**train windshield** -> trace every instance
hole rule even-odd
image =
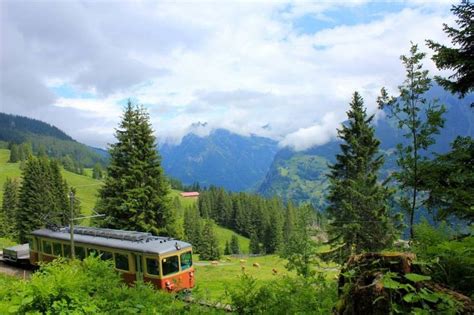
[[[182,253],[180,257],[181,263],[181,269],[184,270],[190,268],[192,265],[192,255],[191,251],[183,253]]]
[[[171,256],[162,259],[162,266],[163,276],[169,275],[170,274],[175,273],[179,271],[179,263],[178,256]]]

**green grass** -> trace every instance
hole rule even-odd
[[[0,238],[0,250],[2,250],[4,248],[9,247],[17,244],[9,239],[4,238]]]
[[[240,249],[243,254],[248,254],[249,250],[249,243],[250,243],[249,239],[245,237],[240,235],[229,229],[220,226],[216,226],[215,230],[217,238],[218,238],[219,242],[219,246],[221,249],[223,253],[224,250],[226,241],[230,242],[232,235],[237,235],[239,242]]]
[[[196,288],[197,292],[203,294],[206,299],[213,300],[225,300],[225,290],[239,282],[242,274],[242,266],[245,266],[245,272],[255,278],[261,283],[286,275],[295,275],[291,272],[288,272],[285,268],[286,260],[282,259],[275,255],[265,255],[267,256],[249,257],[241,258],[246,261],[240,264],[240,258],[226,256],[219,261],[218,265],[213,265],[208,262],[195,261],[195,274],[197,287]],[[273,276],[272,269],[274,268],[278,270],[278,274]],[[253,267],[253,263],[258,263],[261,268]]]

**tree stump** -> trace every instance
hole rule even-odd
[[[448,289],[439,284],[428,281],[420,280],[410,281],[410,275],[404,276],[408,274],[421,274],[420,266],[412,264],[415,258],[413,253],[369,253],[351,256],[348,260],[339,277],[338,288],[340,298],[334,310],[334,314],[361,314],[368,315],[389,314],[396,308],[404,312],[412,308],[422,307],[422,303],[416,300],[418,292],[429,292],[446,294],[459,303],[461,314],[474,314],[474,303],[468,297]],[[384,284],[384,277],[390,272],[396,279],[397,288]],[[429,301],[422,300],[424,308],[428,305],[436,311],[438,306],[434,301],[432,306]],[[412,296],[405,296],[412,291],[415,297],[411,301]],[[420,279],[428,278],[420,275]]]

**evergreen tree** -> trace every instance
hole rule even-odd
[[[314,266],[316,262],[316,245],[312,238],[314,233],[312,226],[314,222],[314,209],[309,205],[304,205],[297,210],[295,221],[295,228],[286,246],[284,257],[288,259],[286,267],[289,270],[296,270],[297,274],[304,277],[309,277],[314,275]]]
[[[423,95],[431,88],[431,80],[428,76],[428,70],[422,70],[422,60],[426,55],[418,51],[417,45],[412,44],[409,56],[400,56],[406,71],[406,78],[403,84],[399,87],[400,97],[391,99],[383,88],[378,101],[380,109],[388,109],[388,117],[396,119],[399,128],[405,131],[405,136],[408,140],[407,144],[397,144],[398,158],[397,163],[400,169],[394,175],[398,182],[402,195],[399,206],[407,212],[409,217],[410,237],[413,238],[413,226],[415,214],[420,205],[420,185],[423,174],[419,167],[420,162],[428,160],[426,156],[421,153],[427,153],[427,149],[435,142],[433,135],[439,133],[439,129],[443,127],[444,123],[443,115],[445,108],[434,101],[430,101]]]
[[[230,247],[229,241],[227,240],[225,244],[224,253],[224,255],[231,255],[232,253]]]
[[[29,233],[33,230],[49,225],[54,225],[59,226],[64,224],[69,215],[69,206],[67,198],[67,186],[61,176],[57,163],[50,162],[45,158],[39,158],[31,157],[26,161],[22,176],[23,178],[20,190],[18,211],[15,218],[19,241],[25,242]]]
[[[195,205],[185,208],[184,219],[184,225],[183,223],[184,230],[184,234],[185,240],[191,243],[193,247],[195,253],[199,253],[201,248],[202,230],[202,220],[200,217],[199,212]]]
[[[249,251],[252,254],[259,254],[261,253],[261,249],[259,240],[258,236],[256,232],[251,232],[250,236]]]
[[[285,214],[283,232],[283,238],[286,244],[290,238],[294,230],[295,218],[295,213],[294,206],[291,201],[289,201],[285,209]]]
[[[201,240],[201,247],[200,251],[199,256],[201,260],[215,260],[219,259],[221,255],[220,251],[217,237],[214,230],[214,222],[211,220],[206,220],[203,228]]]
[[[237,235],[233,234],[231,238],[230,245],[230,253],[233,254],[240,254],[240,248],[239,241]]]
[[[12,239],[16,239],[16,224],[15,219],[18,209],[18,203],[19,185],[17,179],[12,179],[7,177],[4,185],[3,198],[1,210],[0,215],[0,236],[5,237]]]
[[[463,97],[470,92],[474,91],[474,4],[467,1],[463,1],[459,4],[453,6],[451,10],[457,17],[456,23],[458,24],[459,29],[443,24],[443,29],[456,47],[447,47],[431,40],[427,40],[428,46],[436,52],[432,58],[438,68],[452,70],[455,72],[447,78],[435,77],[436,81],[442,86],[453,93],[458,93]]]
[[[109,148],[110,160],[104,185],[99,192],[99,199],[96,207],[99,212],[106,215],[102,225],[112,228],[143,231],[149,231],[155,234],[166,233],[173,231],[176,224],[174,214],[171,208],[169,194],[170,190],[168,182],[163,173],[160,157],[156,149],[155,139],[151,126],[149,116],[143,108],[132,105],[130,101],[126,107],[120,124],[115,134],[117,141]]]
[[[423,190],[427,191],[429,196],[426,203],[427,207],[435,212],[439,220],[444,220],[454,216],[470,224],[474,223],[474,140],[469,137],[458,137],[452,144],[452,150],[445,154],[439,155],[432,161],[425,162],[422,166],[425,174],[422,184]]]
[[[11,163],[15,163],[19,161],[20,161],[20,159],[19,148],[17,144],[11,144],[10,149],[10,155],[9,162]]]
[[[336,155],[336,162],[330,166],[330,172],[328,176],[330,181],[327,212],[331,221],[329,228],[329,233],[334,245],[338,244],[338,252],[344,260],[348,255],[360,253],[366,251],[378,251],[390,245],[394,238],[394,229],[389,214],[388,203],[389,193],[387,188],[378,183],[377,175],[384,162],[383,156],[379,152],[379,142],[375,137],[375,131],[372,125],[373,115],[368,116],[364,107],[362,97],[355,91],[348,113],[348,121],[338,131],[338,137],[343,141],[340,147],[342,152]]]
[[[102,168],[99,163],[97,163],[94,166],[93,170],[92,168],[92,178],[97,179],[102,179],[102,178],[104,175],[102,171]]]

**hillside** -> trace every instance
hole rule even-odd
[[[71,137],[56,127],[41,121],[25,117],[0,113],[0,141],[17,143],[30,142],[34,152],[38,152],[40,149],[44,149],[50,157],[63,157],[68,155],[86,167],[91,167],[96,163],[106,164],[107,156],[98,149],[94,149],[87,146],[76,141]]]
[[[277,143],[270,139],[254,136],[246,137],[235,134],[225,130],[215,130],[208,136],[200,137],[192,133],[185,136],[179,145],[164,144],[159,150],[162,157],[163,168],[167,174],[180,180],[185,184],[191,184],[198,181],[203,187],[213,185],[222,187],[232,191],[245,191],[257,187],[265,176],[277,150]]]
[[[297,152],[288,148],[284,148],[277,153],[263,182],[258,189],[259,193],[265,196],[277,195],[287,200],[291,199],[297,202],[310,202],[320,209],[324,207],[324,197],[328,184],[325,174],[328,172],[328,163],[332,163],[339,150],[339,143],[335,140],[324,145]],[[430,97],[439,99],[440,103],[446,105],[447,109],[445,126],[436,137],[436,143],[430,148],[431,152],[443,153],[449,150],[451,142],[458,136],[474,136],[474,111],[468,105],[474,101],[474,95],[460,100],[438,87],[434,87],[430,92]],[[405,141],[401,133],[396,127],[395,123],[385,118],[381,118],[376,123],[376,136],[381,142],[381,152],[386,156],[386,161],[383,167],[381,176],[384,177],[396,168],[395,147],[397,143]]]
[[[89,176],[79,175],[62,169],[62,174],[69,186],[75,187],[77,192],[77,196],[81,203],[81,208],[82,214],[87,215],[91,214],[96,202],[98,188],[102,185],[102,181],[96,180]],[[21,175],[20,167],[20,163],[8,163],[10,151],[5,149],[0,149],[0,206],[3,199],[3,186],[7,177],[20,179]],[[238,234],[228,229],[216,225],[216,233],[219,240],[219,244],[223,252],[226,241],[230,241],[233,234],[237,235],[239,239],[239,243],[243,252],[247,254],[249,246],[249,239]],[[196,200],[180,197],[180,191],[172,190],[171,195],[172,198],[178,196],[182,205],[185,207],[191,205],[196,202]],[[89,224],[89,220],[85,220],[80,224]],[[86,174],[90,173],[88,170]]]

